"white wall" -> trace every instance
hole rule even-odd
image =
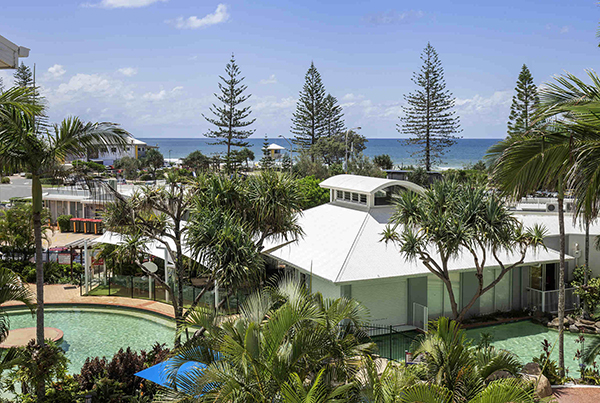
[[[373,280],[360,282],[352,285],[351,293],[353,298],[361,302],[370,312],[370,317],[369,321],[374,324],[387,325],[391,325],[406,324],[408,319],[407,314],[407,278],[399,279]]]
[[[460,309],[460,273],[455,271],[449,273],[449,277],[451,281],[455,301]],[[449,294],[447,290],[445,285],[442,283],[444,291],[444,312],[445,316],[452,317],[452,310],[450,302]]]
[[[585,262],[585,235],[569,235],[567,239],[567,253],[571,256],[575,257],[575,243],[579,243],[579,249],[581,253],[580,257],[576,261],[578,265],[583,265]],[[591,269],[594,277],[600,276],[600,251],[596,250],[595,245],[595,236],[591,235],[590,238],[590,256],[589,260]],[[568,275],[568,280],[572,279]],[[569,265],[574,267],[574,264]],[[570,272],[573,270],[569,270],[569,274]]]
[[[317,293],[315,292],[320,292],[324,298],[329,298],[336,299],[341,297],[341,287],[337,285],[332,282],[325,280],[315,276],[313,276],[312,281],[312,292]]]
[[[444,311],[444,302],[445,286],[443,282],[436,275],[431,274],[427,276],[427,296],[428,314],[430,319],[438,317],[442,315]]]

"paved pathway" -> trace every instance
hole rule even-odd
[[[59,304],[84,304],[107,305],[142,309],[174,318],[173,309],[171,305],[159,302],[132,298],[112,296],[80,296],[79,287],[70,285],[57,285],[46,285],[44,288],[44,299],[46,305]],[[15,302],[8,302],[2,306],[9,306],[22,305],[21,303]],[[35,293],[35,285],[29,284],[30,289]]]
[[[574,388],[553,388],[553,397],[560,403],[597,403],[600,399],[600,387],[576,387]]]

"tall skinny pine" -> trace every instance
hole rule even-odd
[[[325,97],[324,104],[324,123],[325,135],[329,137],[335,136],[345,132],[345,125],[343,117],[343,112],[342,108],[338,103],[337,98],[329,94]]]
[[[295,135],[294,142],[301,147],[307,149],[316,143],[318,139],[326,134],[326,109],[325,104],[326,92],[319,72],[311,61],[311,65],[305,76],[305,83],[299,97],[297,104],[295,113],[293,114],[291,132]]]
[[[508,125],[508,132],[509,136],[521,135],[524,134],[534,126],[534,121],[533,117],[539,104],[539,98],[537,88],[533,82],[533,78],[530,71],[524,63],[518,78],[515,90],[517,94],[513,95]]]
[[[411,136],[405,143],[419,147],[412,155],[418,157],[421,164],[429,171],[435,165],[440,163],[447,148],[455,144],[458,137],[453,135],[461,132],[460,125],[460,120],[453,109],[455,105],[455,99],[446,86],[442,64],[434,48],[428,43],[421,56],[423,63],[420,72],[413,74],[412,81],[420,88],[404,96],[408,106],[403,106],[404,116],[400,118],[403,123],[396,126],[400,133]]]
[[[254,130],[243,129],[255,122],[256,119],[246,120],[252,112],[250,106],[240,107],[251,95],[242,95],[248,86],[241,84],[245,77],[240,77],[240,71],[232,54],[231,60],[226,66],[226,77],[219,76],[222,82],[218,83],[220,94],[214,93],[215,96],[223,105],[215,105],[214,103],[210,109],[215,118],[210,118],[203,115],[207,121],[216,126],[216,129],[208,131],[205,135],[206,137],[219,139],[211,144],[227,146],[226,161],[226,166],[227,172],[231,171],[232,163],[231,152],[232,147],[249,147],[249,143],[245,140],[254,133]]]

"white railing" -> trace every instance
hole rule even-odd
[[[531,288],[527,288],[528,296],[528,308],[531,310],[538,310],[542,312],[547,312],[554,313],[558,311],[558,290],[544,291]],[[575,288],[565,288],[565,310],[572,310],[576,309],[579,303],[579,299],[574,293]]]
[[[428,324],[428,307],[415,302],[413,304],[413,308],[412,325],[419,329],[420,329],[426,332]]]

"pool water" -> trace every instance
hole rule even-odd
[[[529,321],[516,322],[471,329],[467,330],[467,336],[475,341],[479,341],[481,333],[490,333],[493,337],[492,343],[495,347],[510,351],[517,355],[523,364],[531,362],[533,357],[539,357],[542,353],[542,343],[546,338],[551,345],[557,344],[551,354],[552,359],[558,361],[558,331],[546,327]],[[564,334],[564,352],[565,366],[568,371],[570,376],[579,377],[578,361],[573,358],[578,350],[582,349],[582,344],[576,342],[579,336],[578,334],[568,332],[568,329]],[[600,336],[585,333],[585,342],[586,345],[593,339]]]
[[[155,342],[166,343],[167,347],[172,348],[175,334],[175,326],[173,322],[166,318],[146,313],[112,307],[102,308],[74,306],[70,307],[45,307],[45,326],[57,328],[65,332],[61,346],[66,352],[66,356],[70,361],[68,369],[69,373],[78,373],[87,357],[105,356],[109,359],[121,348],[131,347],[135,351],[144,350],[149,351]],[[23,310],[8,311],[11,329],[35,326],[36,321],[29,311]]]

